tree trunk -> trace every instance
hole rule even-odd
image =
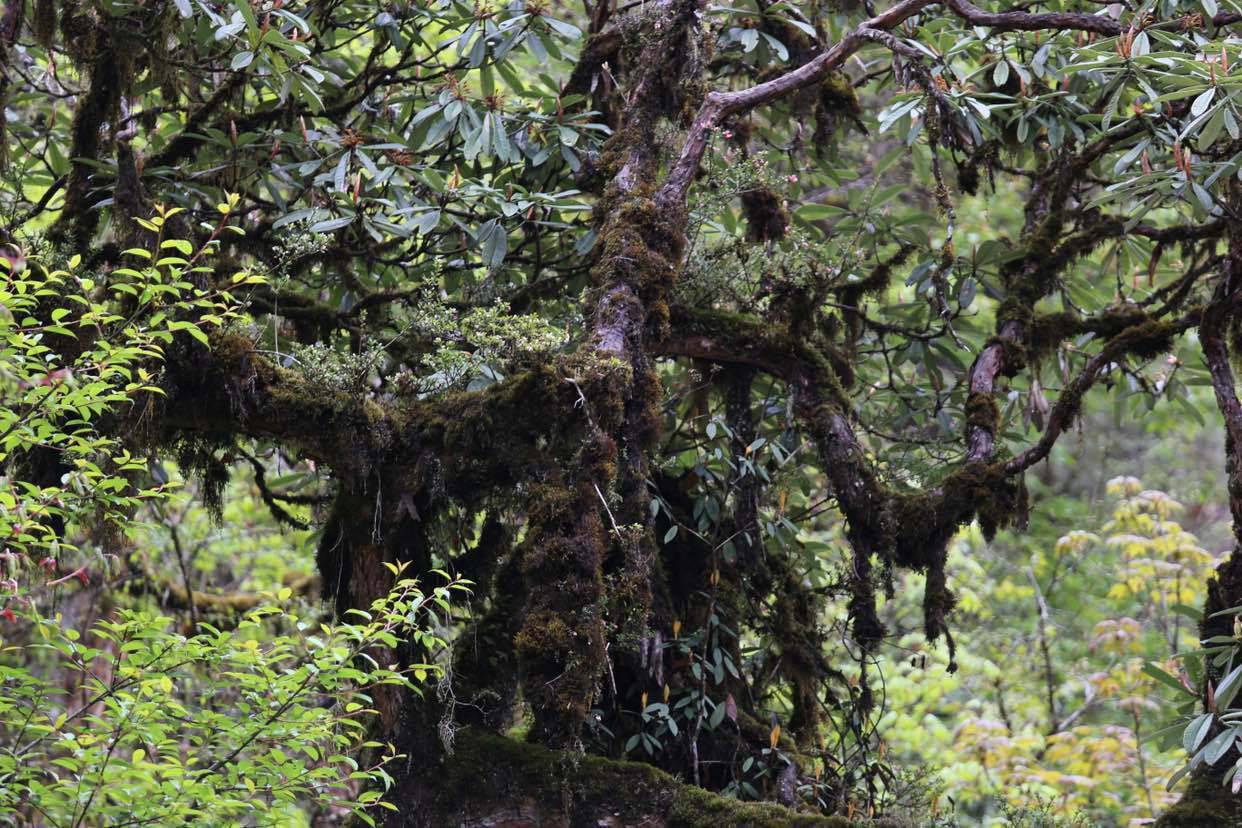
[[[1220,774],[1194,773],[1191,778],[1181,800],[1157,820],[1155,828],[1219,828],[1242,825],[1242,797],[1235,795],[1226,787],[1221,785]]]
[[[1211,375],[1214,393],[1226,427],[1225,453],[1229,500],[1235,538],[1233,551],[1209,580],[1200,631],[1201,640],[1220,635],[1235,636],[1233,616],[1211,617],[1222,610],[1242,605],[1242,406],[1236,394],[1236,384],[1231,363],[1227,335],[1236,329],[1236,317],[1242,297],[1242,229],[1235,225],[1230,233],[1228,254],[1223,267],[1221,281],[1202,315],[1199,328],[1201,347]],[[1242,798],[1222,785],[1223,772],[1238,758],[1237,750],[1231,750],[1213,766],[1201,764],[1191,775],[1189,784],[1180,801],[1157,821],[1159,828],[1242,825]],[[1212,667],[1210,661],[1205,666],[1205,686],[1201,688],[1205,709],[1209,709],[1208,686],[1218,686],[1222,677],[1220,669]],[[1242,193],[1235,183],[1230,201],[1234,214],[1242,204]]]

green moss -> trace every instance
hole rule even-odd
[[[855,88],[849,76],[842,72],[831,72],[820,85],[821,101],[824,105],[833,107],[855,115],[861,114],[862,108]]]
[[[546,657],[554,655],[562,656],[570,651],[572,646],[573,631],[566,625],[562,619],[549,612],[533,612],[515,637],[514,644],[518,651],[528,656]]]
[[[554,819],[551,824],[579,824],[575,814],[585,814],[611,807],[618,816],[638,816],[650,809],[652,799],[657,799],[666,776],[652,766],[636,763],[611,761],[593,757],[551,750],[529,742],[520,742],[466,727],[458,734],[453,755],[447,758],[442,773],[438,776],[435,801],[439,819],[431,821],[438,824],[452,824],[458,808],[469,802],[472,809],[486,808],[489,801],[501,809],[516,800],[529,800],[533,811]]]
[[[819,335],[796,336],[787,329],[752,315],[708,308],[691,308],[678,305],[672,318],[678,333],[684,336],[699,336],[729,344],[730,351],[771,365],[774,373],[797,372],[799,362],[823,394],[837,405],[847,409],[852,404],[846,392],[856,381],[853,366],[848,356]]]
[[[813,374],[820,389],[839,406],[847,409],[853,406],[845,390],[854,386],[856,379],[853,365],[846,355],[829,343],[820,341],[810,341],[802,339],[791,339],[792,349],[815,369]]]
[[[884,517],[885,531],[892,539],[891,561],[901,566],[927,573],[924,597],[924,633],[932,642],[943,635],[948,639],[952,666],[953,644],[948,632],[947,617],[955,605],[955,597],[948,588],[945,570],[948,542],[960,525],[977,518],[985,537],[990,540],[999,528],[1012,522],[1019,508],[1018,486],[1006,475],[1003,464],[970,464],[960,467],[942,482],[936,491],[890,496],[886,504]]]
[[[218,527],[222,522],[223,494],[230,477],[230,468],[217,453],[232,447],[232,440],[213,436],[190,435],[183,438],[174,448],[178,465],[183,473],[196,477],[199,484],[199,494],[208,513]]]
[[[435,399],[432,403],[410,401],[404,406],[398,429],[414,435],[421,433],[438,436],[443,440],[443,453],[451,462],[487,456],[490,451],[512,458],[527,447],[513,445],[508,436],[518,432],[536,434],[549,431],[544,412],[572,404],[565,380],[552,368],[537,368],[512,377],[505,383],[495,385],[483,392],[460,392]]]
[[[741,196],[741,205],[747,221],[747,239],[752,242],[760,243],[780,240],[785,237],[787,228],[791,220],[789,213],[782,200],[771,190],[765,187],[744,191]]]
[[[1063,342],[1077,335],[1092,333],[1104,338],[1110,338],[1151,320],[1141,308],[1133,305],[1122,305],[1107,309],[1092,316],[1082,317],[1075,313],[1066,311],[1033,315],[1027,329],[1026,339],[1030,356],[1036,360],[1051,353]]]
[[[57,12],[55,0],[38,0],[35,4],[35,13],[32,26],[35,37],[38,43],[46,49],[51,47],[57,26]]]
[[[606,625],[610,609],[632,626],[651,599],[640,538],[628,546],[620,539],[623,576],[608,590],[603,579],[614,541],[601,518],[600,499],[617,498],[618,490],[637,489],[638,495],[620,501],[619,520],[626,525],[646,518],[646,500],[640,487],[623,472],[619,442],[624,437],[628,451],[639,451],[650,445],[660,430],[663,387],[641,355],[628,362],[599,354],[597,342],[590,342],[558,366],[577,398],[550,410],[584,409],[584,417],[570,417],[579,449],[557,480],[546,482],[534,496],[520,565],[527,588],[526,615],[515,638],[525,692],[536,717],[530,736],[555,747],[574,744],[597,693],[603,668]],[[623,337],[629,347],[667,335],[669,320],[667,297],[685,252],[685,208],[662,208],[656,201],[654,188],[644,181],[624,187],[614,180],[606,189],[593,211],[599,234],[598,259],[591,272],[594,288],[587,301],[594,309],[593,327],[607,329],[607,338]],[[612,176],[648,142],[642,118],[632,117],[606,149],[604,162]],[[543,415],[549,408],[530,406]]]
[[[1026,328],[1032,320],[1034,315],[1030,305],[1023,301],[1017,295],[1009,295],[999,305],[996,312],[996,321],[997,329],[1010,322],[1015,322]]]
[[[968,396],[965,406],[965,423],[968,428],[981,428],[986,430],[994,436],[999,426],[1000,418],[1000,408],[993,395],[989,393],[973,393]]]
[[[1128,328],[1108,342],[1110,348],[1118,348],[1122,353],[1129,354],[1144,360],[1152,359],[1171,350],[1178,330],[1172,323],[1156,320],[1150,320]]]
[[[1082,326],[1084,329],[1106,337],[1112,337],[1130,327],[1140,324],[1148,319],[1147,314],[1137,306],[1129,304],[1124,304],[1108,308],[1093,316],[1084,318]]]
[[[1242,798],[1232,794],[1229,789],[1222,784],[1218,775],[1207,773],[1195,773],[1192,777],[1180,801],[1158,818],[1154,828],[1215,828],[1242,825]]]
[[[552,746],[563,747],[576,743],[597,692],[605,655],[605,644],[603,564],[609,548],[593,480],[589,477],[574,486],[552,481],[543,485],[533,498],[520,566],[527,590],[525,617],[514,639],[527,701],[532,705],[536,721],[530,736]]]
[[[779,805],[768,803],[743,802],[689,786],[682,786],[677,792],[667,816],[667,825],[671,828],[718,828],[722,826],[738,826],[742,828],[796,828],[802,826],[819,826],[823,828],[847,828],[860,824],[840,816],[825,816],[797,813]]]
[[[466,728],[457,735],[455,755],[447,759],[435,796],[433,824],[456,824],[462,820],[462,804],[468,802],[472,819],[486,818],[489,813],[510,813],[519,802],[527,820],[550,826],[588,825],[617,826],[642,824],[686,828],[796,828],[847,828],[877,823],[851,821],[843,817],[802,814],[772,803],[745,803],[688,785],[649,765],[550,750]]]
[[[1026,339],[1029,357],[1036,361],[1050,354],[1065,340],[1082,332],[1082,320],[1077,313],[1065,311],[1052,313],[1032,315],[1026,330]]]
[[[889,498],[885,520],[894,541],[895,560],[899,565],[919,571],[926,571],[940,564],[946,539],[962,524],[977,517],[987,537],[1011,521],[1017,502],[1017,487],[1005,472],[1003,463],[987,464],[978,463],[961,466],[940,484],[939,491],[914,494],[895,494]]]
[[[984,347],[999,346],[1003,354],[1000,375],[1006,377],[1014,377],[1026,368],[1028,364],[1028,352],[1023,346],[1009,337],[997,336],[991,338],[986,342]]]
[[[685,225],[684,216],[670,216],[656,204],[653,191],[648,187],[629,192],[612,191],[606,194],[594,211],[600,228],[600,262],[592,271],[596,285],[629,284],[645,300],[661,295],[671,286],[687,242],[681,229]]]

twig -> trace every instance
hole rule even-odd
[[[621,540],[622,536],[618,526],[607,502],[598,485],[593,482],[593,486],[603,505],[608,515],[614,532],[619,540]]]

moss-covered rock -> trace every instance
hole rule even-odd
[[[798,826],[829,828],[883,824],[799,812],[771,803],[740,802],[679,781],[650,765],[551,750],[468,728],[458,734],[455,754],[445,760],[440,772],[423,771],[437,780],[430,809],[403,815],[405,825],[541,827],[572,826],[643,826],[647,828],[792,828]]]

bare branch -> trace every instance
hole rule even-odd
[[[933,0],[903,0],[884,12],[865,21],[826,51],[800,67],[770,81],[736,92],[709,92],[689,131],[680,156],[671,169],[657,199],[662,206],[684,203],[690,184],[694,178],[710,138],[711,131],[727,117],[748,111],[781,98],[816,82],[841,65],[864,44],[875,39],[875,32],[890,30],[931,4]]]
[[[1103,14],[1063,13],[991,12],[984,11],[967,0],[948,0],[947,5],[957,14],[973,25],[989,27],[995,31],[1036,31],[1050,29],[1088,31],[1107,36],[1114,36],[1121,33],[1122,27],[1116,20]]]

